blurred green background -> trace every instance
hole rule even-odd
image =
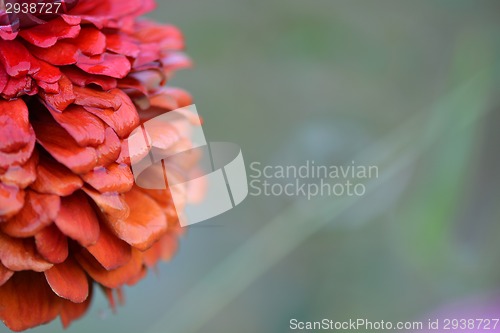
[[[379,166],[380,177],[367,183],[367,194],[362,197],[317,197],[307,202],[304,198],[251,196],[233,210],[189,229],[173,262],[162,264],[138,285],[126,289],[126,302],[114,315],[98,290],[89,314],[72,325],[67,332],[221,333],[230,332],[289,332],[289,319],[307,320],[363,318],[374,320],[416,320],[451,302],[495,294],[500,288],[500,207],[499,202],[500,84],[500,3],[495,0],[410,0],[288,0],[254,1],[246,0],[160,1],[151,18],[179,26],[186,35],[188,53],[196,63],[195,69],[178,73],[171,84],[188,89],[194,96],[198,110],[205,120],[204,130],[209,140],[235,142],[241,146],[247,166],[254,161],[275,165],[300,165],[309,159],[324,164],[345,165],[354,162]],[[32,332],[62,331],[59,321]]]

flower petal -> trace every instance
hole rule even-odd
[[[46,150],[58,161],[75,173],[85,173],[93,169],[97,161],[96,150],[90,147],[80,147],[74,139],[59,125],[54,122],[50,123],[44,120],[43,122],[33,122],[38,141],[41,145]]]
[[[75,303],[80,303],[86,300],[89,294],[89,285],[87,276],[80,266],[72,257],[68,257],[63,263],[57,264],[48,270],[44,272],[47,282],[56,295],[62,298],[67,299]]]
[[[63,70],[66,76],[70,79],[73,84],[78,86],[83,87],[93,84],[98,86],[102,88],[102,89],[106,91],[117,87],[117,79],[109,77],[100,75],[95,75],[89,74],[75,67],[68,67]]]
[[[98,146],[104,142],[105,134],[105,129],[101,120],[85,110],[83,107],[76,105],[72,105],[63,112],[58,112],[49,108],[49,110],[53,117],[75,140],[81,147],[90,146]]]
[[[14,271],[29,270],[40,272],[44,271],[52,267],[52,264],[43,259],[36,251],[34,243],[32,239],[24,239],[12,238],[0,232],[0,260],[4,266]]]
[[[96,28],[90,27],[84,27],[80,32],[77,38],[71,40],[71,43],[75,44],[81,51],[83,53],[90,56],[94,55],[98,55],[104,52],[106,48],[106,38],[104,34]]]
[[[83,181],[63,165],[52,159],[47,157],[42,157],[36,169],[36,180],[30,187],[41,193],[52,193],[61,196],[65,196],[69,195],[78,189],[83,185]]]
[[[161,208],[153,199],[136,188],[134,188],[125,194],[125,200],[130,208],[130,214],[127,219],[123,220],[104,219],[114,234],[131,245],[143,251],[147,249],[162,236],[164,235],[167,229],[167,223],[166,218]]]
[[[123,78],[129,73],[131,69],[131,65],[129,60],[125,56],[117,54],[112,54],[107,52],[102,54],[93,56],[88,56],[81,53],[77,60],[76,66],[88,73],[92,74],[96,74],[108,76],[115,78]]]
[[[85,313],[89,307],[91,303],[92,293],[92,283],[89,286],[89,294],[87,298],[84,302],[80,303],[74,303],[65,299],[61,299],[61,305],[62,303],[60,315],[62,324],[65,329],[69,326],[72,321],[77,319],[81,317]]]
[[[1,224],[0,225],[1,230],[8,235],[14,237],[28,237],[33,236],[52,222],[57,216],[60,206],[60,197],[52,194],[40,194],[29,189],[26,193],[25,204],[20,212],[6,222]]]
[[[63,42],[59,41],[54,45],[50,47],[46,48],[41,48],[34,46],[28,46],[29,50],[35,57],[48,63],[57,66],[69,65],[74,64],[77,62],[79,51],[77,47],[67,42]]]
[[[112,34],[106,34],[106,46],[107,50],[123,55],[128,56],[134,58],[138,56],[140,49],[138,46],[138,42],[124,33],[116,33]]]
[[[16,77],[27,74],[31,67],[31,64],[29,60],[31,57],[27,49],[18,41],[7,41],[0,39],[0,63],[2,63],[8,75],[12,77]]]
[[[0,181],[6,184],[14,185],[20,188],[25,188],[36,180],[36,167],[38,160],[38,155],[35,150],[34,153],[31,157],[25,164],[21,165],[14,165],[10,167],[4,174],[0,175]]]
[[[118,110],[122,104],[122,98],[118,93],[119,89],[114,89],[107,92],[99,91],[95,89],[86,88],[76,86],[74,89],[76,95],[75,104],[87,107],[93,107],[103,109],[107,109]]]
[[[0,261],[0,287],[4,284],[11,278],[14,273],[14,272],[5,267]]]
[[[114,270],[107,270],[100,265],[99,263],[88,251],[84,250],[77,254],[76,258],[80,264],[93,279],[99,283],[109,288],[119,288],[140,273],[142,269],[142,256],[140,251],[132,248],[132,257],[126,264]]]
[[[24,191],[15,186],[7,185],[3,183],[0,183],[0,216],[2,219],[6,219],[18,213],[22,208],[24,204]]]
[[[124,164],[118,164],[114,163],[106,167],[96,168],[86,174],[82,175],[83,180],[94,188],[100,192],[116,192],[121,193],[129,191],[132,187],[134,183],[134,178],[129,166]]]
[[[79,242],[84,247],[95,244],[99,236],[99,222],[93,209],[89,203],[86,195],[82,192],[77,192],[69,196],[61,199],[61,207],[58,215],[55,219],[55,223],[62,232],[67,236]]]
[[[83,189],[86,194],[92,199],[99,208],[106,218],[111,219],[123,219],[127,218],[130,213],[130,209],[124,199],[124,196],[121,194],[110,192],[102,194],[90,188],[84,187]]]
[[[2,129],[0,132],[0,150],[4,152],[13,152],[18,150],[29,143],[30,139],[30,132],[31,128],[28,117],[28,108],[22,99],[16,99],[18,100],[8,101],[0,100],[0,128]]]
[[[67,237],[59,230],[55,224],[52,224],[45,228],[35,235],[35,244],[38,252],[43,258],[52,263],[56,264],[65,261],[68,255],[68,244]]]
[[[59,313],[61,304],[59,298],[53,293],[42,274],[27,271],[29,272],[18,272],[0,288],[0,317],[6,326],[15,331],[21,331],[39,325],[46,323],[54,319]]]
[[[122,147],[121,143],[116,133],[110,126],[105,129],[105,138],[104,143],[96,148],[98,162],[97,163],[98,166],[107,166],[118,159],[120,155]]]
[[[130,98],[125,93],[118,89],[111,90],[118,95],[122,101],[121,105],[117,111],[113,111],[92,107],[85,107],[85,109],[98,117],[111,127],[113,128],[120,138],[124,138],[128,136],[132,130],[136,128],[139,124],[139,117],[136,109]]]
[[[58,111],[64,111],[68,106],[74,102],[76,97],[74,93],[73,83],[64,75],[58,80],[59,90],[57,93],[51,94],[44,92],[40,92],[40,95],[45,103],[48,104],[49,108],[51,107]]]
[[[101,231],[97,242],[93,245],[87,247],[87,249],[100,264],[107,270],[111,270],[116,269],[126,264],[131,258],[131,249],[130,245],[116,237],[105,227],[101,227]]]
[[[60,17],[59,17],[44,24],[38,25],[34,27],[27,29],[21,30],[19,33],[20,36],[30,43],[39,47],[46,48],[54,45],[59,40],[65,38],[75,38],[80,31],[80,25],[70,25],[64,20]]]

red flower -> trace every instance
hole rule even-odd
[[[124,285],[137,283],[159,259],[168,260],[174,253],[181,230],[178,223],[178,217],[168,190],[143,190],[134,185],[125,139],[140,123],[169,110],[191,104],[191,96],[180,89],[162,87],[173,71],[190,65],[183,52],[183,37],[176,27],[136,20],[138,16],[154,8],[154,2],[147,0],[82,0],[64,2],[63,14],[55,16],[40,15],[8,16],[0,7],[0,318],[10,329],[18,331],[49,322],[59,315],[64,326],[84,314],[90,303],[93,285],[97,284],[105,291],[114,307],[114,293]],[[167,143],[156,142],[164,149]],[[168,145],[176,144],[169,138]]]

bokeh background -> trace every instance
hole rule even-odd
[[[190,228],[182,241],[178,255],[134,287],[125,289],[126,303],[113,314],[98,289],[90,312],[70,327],[66,332],[178,333],[289,332],[289,320],[354,319],[405,321],[436,317],[439,311],[447,312],[458,303],[465,318],[484,303],[491,304],[498,318],[500,301],[500,201],[500,109],[500,3],[495,0],[377,0],[288,0],[254,1],[247,0],[161,1],[151,18],[179,26],[186,35],[188,53],[196,63],[195,69],[178,73],[171,83],[192,91],[209,140],[235,142],[241,146],[247,166],[254,161],[275,165],[300,165],[309,159],[324,164],[346,165],[352,162],[378,166],[380,177],[367,183],[367,194],[362,197],[316,197],[309,201],[303,198],[250,196],[234,210]],[[38,333],[63,331],[58,321],[31,331]]]

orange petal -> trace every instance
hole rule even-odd
[[[5,267],[0,261],[0,287],[4,284],[11,278],[14,273],[14,272]]]
[[[71,107],[66,108],[64,112],[58,112],[49,108],[49,110],[54,118],[75,140],[80,146],[84,147],[89,145],[94,146],[98,146],[104,142],[105,134],[105,129],[101,120],[85,110],[83,107],[76,105],[69,106]]]
[[[29,270],[40,272],[44,271],[52,267],[52,264],[46,261],[37,253],[32,239],[22,239],[12,238],[4,234],[0,233],[0,260],[4,266],[14,271]]]
[[[80,303],[74,303],[65,299],[61,299],[61,310],[60,315],[62,324],[65,329],[69,326],[71,322],[79,318],[86,312],[90,305],[92,296],[92,283],[89,286],[89,294],[87,298],[84,302]]]
[[[119,90],[115,89],[110,90],[109,92],[105,92],[94,89],[84,87],[80,87],[76,86],[74,89],[76,96],[75,104],[88,107],[93,107],[101,109],[107,109],[118,110],[122,103],[122,98],[118,94]]]
[[[82,186],[83,182],[80,177],[77,176],[64,166],[51,158],[42,156],[36,170],[36,180],[30,187],[41,193],[50,193],[62,196],[67,196],[71,194]]]
[[[111,270],[116,269],[126,264],[131,258],[131,247],[126,243],[115,236],[105,227],[101,227],[101,231],[97,243],[86,248],[102,266],[107,270]]]
[[[50,123],[45,120],[42,122],[33,122],[38,142],[58,161],[75,173],[85,173],[93,169],[97,161],[97,158],[95,149],[91,147],[80,147],[74,139],[59,125],[54,122]]]
[[[54,294],[45,280],[43,274],[28,271],[26,272],[18,272],[0,288],[0,317],[6,326],[15,331],[20,331],[46,323],[54,319],[60,311],[60,299]]]
[[[47,281],[54,292],[58,296],[69,300],[75,303],[81,303],[87,299],[89,292],[89,286],[87,276],[77,262],[69,256],[63,263],[57,264],[50,269],[44,272]]]
[[[101,193],[106,192],[116,192],[121,193],[129,191],[132,187],[134,182],[134,178],[129,166],[124,164],[118,164],[114,163],[106,167],[96,168],[88,173],[83,175],[82,176],[83,180]]]
[[[36,149],[32,156],[27,162],[22,165],[14,165],[8,168],[8,169],[4,174],[0,175],[0,181],[6,184],[11,184],[24,189],[25,188],[36,180],[36,166],[38,162],[38,155]]]
[[[136,109],[130,98],[125,93],[118,89],[111,90],[121,99],[122,103],[118,110],[114,111],[92,107],[84,107],[90,112],[98,117],[111,127],[113,128],[120,138],[124,138],[128,136],[132,130],[136,128],[139,124],[139,117]]]
[[[125,200],[130,208],[130,214],[126,220],[119,220],[105,219],[105,221],[114,233],[116,235],[131,245],[143,251],[147,249],[163,235],[167,229],[167,223],[166,218],[161,208],[152,198],[135,188],[125,194]]]
[[[107,166],[118,159],[120,155],[122,147],[120,140],[115,132],[110,126],[105,129],[105,136],[104,143],[97,147],[96,146],[97,158],[98,159],[97,164],[99,166]]]
[[[80,253],[76,255],[77,260],[89,275],[95,280],[106,287],[111,288],[119,288],[139,274],[142,268],[142,256],[139,250],[132,249],[132,256],[130,261],[126,264],[114,270],[107,270],[100,265],[97,261],[88,251],[84,250]]]
[[[178,239],[174,232],[169,232],[160,239],[159,243],[161,247],[161,259],[164,261],[169,261],[174,255],[177,250],[178,246]]]
[[[12,216],[18,213],[22,208],[24,204],[24,191],[15,186],[7,185],[3,183],[0,183],[0,216],[3,219],[7,219]]]
[[[31,127],[29,123],[28,114],[28,108],[22,99],[19,99],[11,101],[5,101],[0,99],[0,128],[2,129],[0,132],[0,150],[8,153],[17,151],[29,143],[30,137],[30,131]]]
[[[40,194],[29,189],[26,193],[25,204],[20,212],[6,222],[0,225],[1,230],[10,236],[15,237],[26,237],[33,236],[42,229],[44,228],[54,220],[58,213],[60,205],[60,196],[49,194]]]
[[[99,223],[96,215],[89,203],[87,197],[84,193],[79,191],[67,197],[61,198],[61,207],[58,215],[55,220],[55,223],[62,232],[67,236],[79,242],[84,247],[94,244],[97,240],[99,236]]]
[[[35,235],[35,244],[38,252],[43,258],[52,263],[56,264],[61,263],[67,259],[68,253],[68,244],[67,237],[59,230],[55,224],[50,225]]]
[[[121,194],[111,192],[102,194],[90,188],[84,187],[83,189],[86,194],[94,201],[106,218],[111,219],[125,219],[129,216],[130,212],[130,208],[125,201],[124,196]]]

